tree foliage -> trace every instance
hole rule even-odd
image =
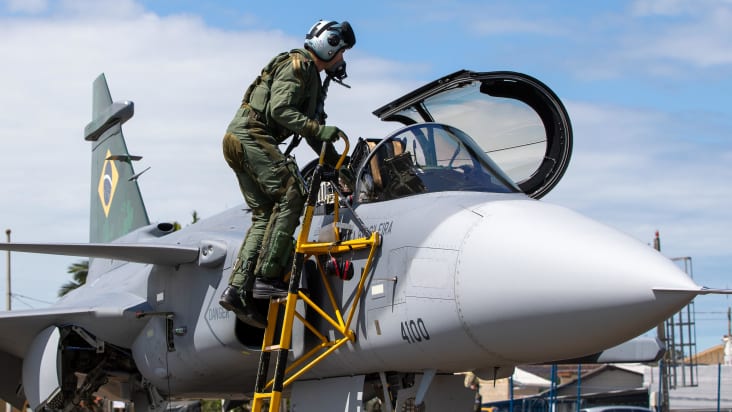
[[[58,296],[61,297],[67,294],[73,290],[85,284],[87,278],[89,267],[89,260],[84,260],[71,264],[67,269],[67,273],[72,275],[73,280],[65,283],[60,288],[58,292]]]

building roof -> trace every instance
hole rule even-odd
[[[709,348],[684,359],[684,363],[693,363],[692,362],[699,364],[715,364],[724,362],[724,350],[725,344],[722,343]]]
[[[596,388],[590,392],[603,392],[629,390],[638,387],[642,387],[643,381],[643,370],[638,371],[639,367],[634,366],[615,364],[605,364],[600,367],[582,374],[581,379],[584,386],[588,382],[601,375],[609,372],[618,371],[622,372],[627,378],[622,379],[623,383],[617,384],[612,387],[606,387],[599,390]],[[578,386],[578,380],[575,376],[575,378],[556,387],[558,393],[566,392],[567,388],[572,388]],[[641,364],[639,368],[648,368]]]

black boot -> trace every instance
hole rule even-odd
[[[267,327],[267,322],[266,318],[258,312],[249,293],[240,291],[240,289],[230,284],[223,293],[218,304],[227,310],[235,313],[238,319],[247,324],[254,327],[263,329]]]
[[[267,278],[257,277],[252,291],[254,299],[267,299],[271,297],[287,297],[289,285],[278,278],[269,279]]]

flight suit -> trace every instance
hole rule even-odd
[[[294,158],[286,157],[277,146],[294,133],[303,136],[311,147],[319,154],[322,143],[317,136],[325,116],[322,112],[325,98],[319,73],[307,50],[297,49],[277,55],[267,64],[260,75],[245,93],[241,106],[230,123],[223,140],[223,152],[226,161],[235,173],[244,198],[252,213],[252,224],[247,233],[229,282],[233,286],[251,291],[254,275],[270,279],[279,278],[287,271],[294,245],[293,233],[299,222],[306,198],[306,190]],[[333,165],[337,162],[338,155],[331,143],[326,149],[326,162]]]

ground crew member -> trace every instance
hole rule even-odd
[[[305,37],[304,49],[297,49],[277,55],[264,67],[260,75],[246,91],[241,106],[228,127],[223,140],[224,159],[234,171],[247,205],[251,208],[252,222],[240,250],[226,289],[218,302],[226,309],[235,312],[238,318],[255,327],[266,328],[266,319],[253,304],[253,289],[260,295],[282,295],[287,293],[287,286],[281,278],[288,272],[294,244],[293,234],[305,204],[306,190],[294,159],[284,155],[277,146],[293,134],[304,137],[310,146],[319,154],[323,143],[327,144],[325,161],[333,167],[338,159],[338,154],[331,143],[336,140],[341,132],[337,127],[325,125],[324,101],[325,91],[320,76],[321,71],[338,81],[345,77],[344,52],[355,44],[355,35],[348,22],[318,21]]]

